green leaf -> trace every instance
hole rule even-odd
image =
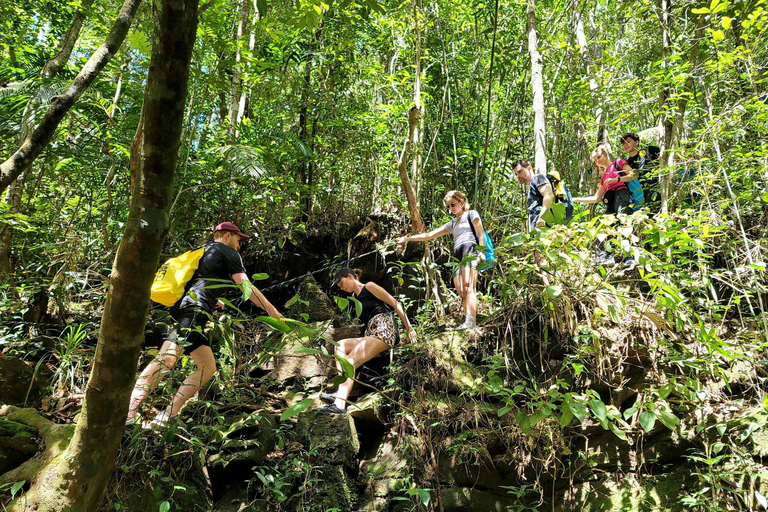
[[[498,418],[506,414],[515,407],[513,406],[506,406],[501,408],[497,411]]]
[[[266,0],[257,0],[256,2],[259,15],[260,19],[266,17],[268,5]]]
[[[303,411],[311,404],[312,400],[308,398],[306,398],[285,410],[280,417],[280,420],[283,421],[287,419],[297,415]]]
[[[349,300],[343,297],[334,297],[334,299],[338,307],[343,311],[347,308],[349,304]]]
[[[307,347],[302,347],[295,350],[294,353],[299,354],[308,354],[313,355],[320,354],[324,353],[321,350]]]
[[[625,432],[616,425],[613,423],[608,423],[608,425],[610,429],[616,436],[625,441],[627,440],[627,437]]]
[[[170,508],[170,504],[168,501],[164,501],[159,504],[159,512],[169,512]]]
[[[256,281],[268,279],[269,275],[265,273],[257,273],[253,275],[252,276],[252,280]]]
[[[558,285],[550,285],[545,288],[546,295],[547,294],[548,295],[550,299],[555,299],[562,294],[562,286]]]
[[[335,355],[336,360],[341,364],[342,370],[343,375],[347,378],[353,378],[355,374],[354,366],[341,356]]]
[[[282,321],[278,319],[273,318],[269,316],[261,316],[256,318],[256,320],[266,324],[274,329],[284,333],[292,332],[292,327]]]
[[[721,21],[721,25],[724,30],[728,30],[731,26],[732,23],[732,19],[725,15]]]
[[[639,421],[642,428],[649,434],[655,426],[656,416],[655,414],[649,411],[645,411],[640,414]]]
[[[24,486],[26,482],[25,479],[24,481],[20,481],[13,483],[10,490],[12,499],[16,497],[15,496]]]
[[[528,434],[530,430],[530,419],[522,410],[518,410],[516,414],[516,420],[518,424],[520,429],[524,434]]]
[[[678,417],[670,412],[666,410],[658,410],[656,414],[658,418],[665,426],[671,430],[675,430],[675,428],[679,425],[680,421]]]
[[[706,7],[701,7],[703,8],[693,8],[691,12],[695,14],[708,14],[710,13],[710,9]]]
[[[362,313],[362,303],[354,297],[350,297],[349,300],[353,302],[355,305],[355,309],[356,313],[355,317],[359,319],[359,318]]]
[[[724,32],[722,30],[718,29],[719,30],[712,30],[711,33],[712,38],[714,42],[720,42],[724,40],[725,36]]]
[[[598,419],[602,422],[606,420],[607,412],[605,404],[601,400],[595,399],[589,400],[589,406],[592,411]]]
[[[567,407],[563,409],[563,412],[559,422],[561,427],[564,427],[568,425],[572,420],[574,416],[572,410],[569,408],[571,407]]]
[[[631,417],[638,409],[636,405],[629,408],[623,412],[623,417],[625,420]]]
[[[568,403],[568,407],[575,417],[581,422],[585,419],[587,412],[587,408],[586,403],[578,401],[572,401]]]
[[[246,280],[242,280],[240,284],[240,287],[242,295],[242,299],[243,301],[247,301],[250,297],[252,292],[252,287],[250,281]]]

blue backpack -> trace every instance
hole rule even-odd
[[[644,192],[638,178],[626,183],[626,184],[633,199],[633,206],[632,204],[633,213],[637,211],[642,208],[645,204]],[[618,174],[621,176],[625,172],[616,164],[616,160],[611,164],[615,167],[617,175]]]
[[[480,271],[491,269],[496,261],[493,243],[490,237],[486,231],[483,231],[484,239],[484,243],[481,243],[475,230],[472,220],[468,218],[470,227],[478,245],[485,247],[484,253],[485,257],[485,262],[479,263],[477,269]]]

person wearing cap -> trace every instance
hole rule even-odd
[[[346,360],[355,368],[376,357],[386,350],[394,347],[398,339],[397,331],[392,314],[396,312],[406,330],[409,341],[416,342],[416,335],[401,304],[380,286],[372,282],[363,283],[359,280],[362,274],[362,270],[345,267],[335,273],[331,286],[336,286],[343,291],[351,294],[361,305],[360,321],[365,325],[363,337],[344,339],[340,340],[335,350],[336,355]],[[346,403],[354,384],[354,380],[349,378],[340,385],[335,393],[321,393],[320,398],[331,403],[319,411],[334,414],[346,414]],[[343,373],[341,363],[336,361],[337,368]]]
[[[156,356],[141,373],[136,382],[132,393],[127,423],[132,424],[139,421],[138,409],[147,395],[161,380],[183,354],[189,355],[195,362],[195,370],[185,378],[169,406],[155,417],[149,426],[162,427],[216,372],[216,364],[209,341],[203,330],[215,307],[224,307],[218,299],[228,288],[220,286],[222,281],[231,279],[239,285],[245,281],[249,281],[239,254],[240,242],[248,238],[233,222],[222,222],[215,228],[212,241],[204,246],[204,253],[194,274],[186,286],[184,296],[170,308],[170,314],[176,323]],[[255,286],[251,285],[250,300],[275,318],[281,317],[276,309]]]

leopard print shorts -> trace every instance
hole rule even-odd
[[[371,336],[379,339],[391,347],[395,346],[397,337],[396,332],[397,327],[394,324],[392,315],[387,313],[381,313],[374,316],[369,320],[364,336]]]

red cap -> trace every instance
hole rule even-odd
[[[215,231],[227,231],[232,232],[240,236],[242,241],[249,238],[249,236],[245,234],[232,222],[227,221],[221,223],[216,226]]]

